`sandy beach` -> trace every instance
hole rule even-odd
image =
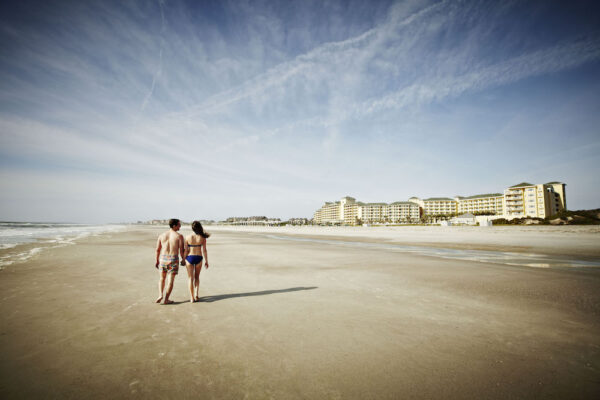
[[[187,303],[187,275],[183,268],[176,278],[172,305],[155,305],[158,273],[154,267],[154,244],[163,227],[133,226],[124,231],[84,238],[71,245],[41,251],[26,261],[13,263],[1,270],[0,398],[65,398],[344,399],[448,398],[453,399],[557,398],[592,399],[600,395],[600,268],[535,268],[463,259],[451,259],[364,244],[390,244],[464,250],[507,251],[590,262],[600,262],[600,230],[596,227],[449,227],[345,228],[291,227],[286,228],[206,227],[213,234],[208,243],[210,269],[201,271],[201,303]]]

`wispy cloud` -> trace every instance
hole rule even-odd
[[[560,71],[571,68],[600,59],[600,42],[597,37],[571,42],[558,44],[549,48],[542,49],[506,60],[495,64],[470,71],[464,75],[456,76],[444,76],[413,84],[400,90],[380,98],[363,103],[356,111],[368,114],[387,109],[395,109],[443,100],[448,97],[458,96],[469,91],[478,91],[488,88],[512,83],[527,78]]]

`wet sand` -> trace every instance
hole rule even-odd
[[[201,273],[202,303],[188,303],[186,272],[180,269],[172,296],[175,305],[155,305],[157,276],[154,266],[154,243],[160,228],[140,227],[124,232],[83,239],[75,245],[43,251],[26,262],[11,264],[0,272],[2,324],[0,330],[0,396],[4,398],[204,398],[209,399],[320,398],[424,398],[596,398],[600,392],[600,268],[542,269],[438,258],[377,249],[272,239],[262,231],[248,229],[226,230],[212,226],[208,249],[211,267]],[[555,231],[497,230],[482,234],[472,229],[450,233],[425,234],[418,228],[400,232],[347,234],[353,229],[330,230],[328,237],[365,241],[388,240],[392,242],[461,247],[479,246],[595,258],[599,234],[591,229],[561,234]],[[304,237],[323,237],[324,231],[301,231]]]

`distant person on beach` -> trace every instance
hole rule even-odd
[[[165,283],[165,279],[168,274],[169,277],[166,294],[164,297],[164,304],[172,304],[173,302],[169,298],[173,288],[174,279],[178,272],[179,266],[179,253],[182,258],[181,265],[184,266],[184,239],[182,235],[178,233],[181,223],[179,219],[170,219],[169,224],[170,230],[158,236],[156,248],[156,262],[155,267],[160,271],[159,286],[159,296],[156,300],[156,304],[162,302]]]
[[[191,226],[194,233],[186,237],[185,242],[185,258],[188,275],[188,280],[190,296],[190,302],[199,301],[199,277],[202,266],[203,258],[205,267],[209,267],[207,256],[206,240],[210,235],[204,231],[200,221],[194,221]],[[194,287],[195,289],[195,296],[194,293]]]

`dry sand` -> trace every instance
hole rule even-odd
[[[24,263],[11,264],[1,271],[0,398],[196,398],[233,399],[438,398],[598,398],[600,391],[600,269],[539,269],[443,259],[369,248],[271,239],[257,229],[241,228],[234,231],[213,227],[208,249],[211,267],[201,273],[203,303],[187,303],[187,274],[181,269],[172,297],[174,305],[155,305],[157,275],[152,254],[158,229],[141,226],[125,232],[83,239],[76,245],[47,250]],[[510,249],[579,256],[590,260],[597,256],[600,234],[592,228],[553,230],[460,228],[449,233],[444,229],[406,227],[404,231],[337,229],[278,230],[278,234],[294,234],[309,237],[326,233],[331,238],[350,237],[355,241],[386,240],[392,242],[458,247]]]

